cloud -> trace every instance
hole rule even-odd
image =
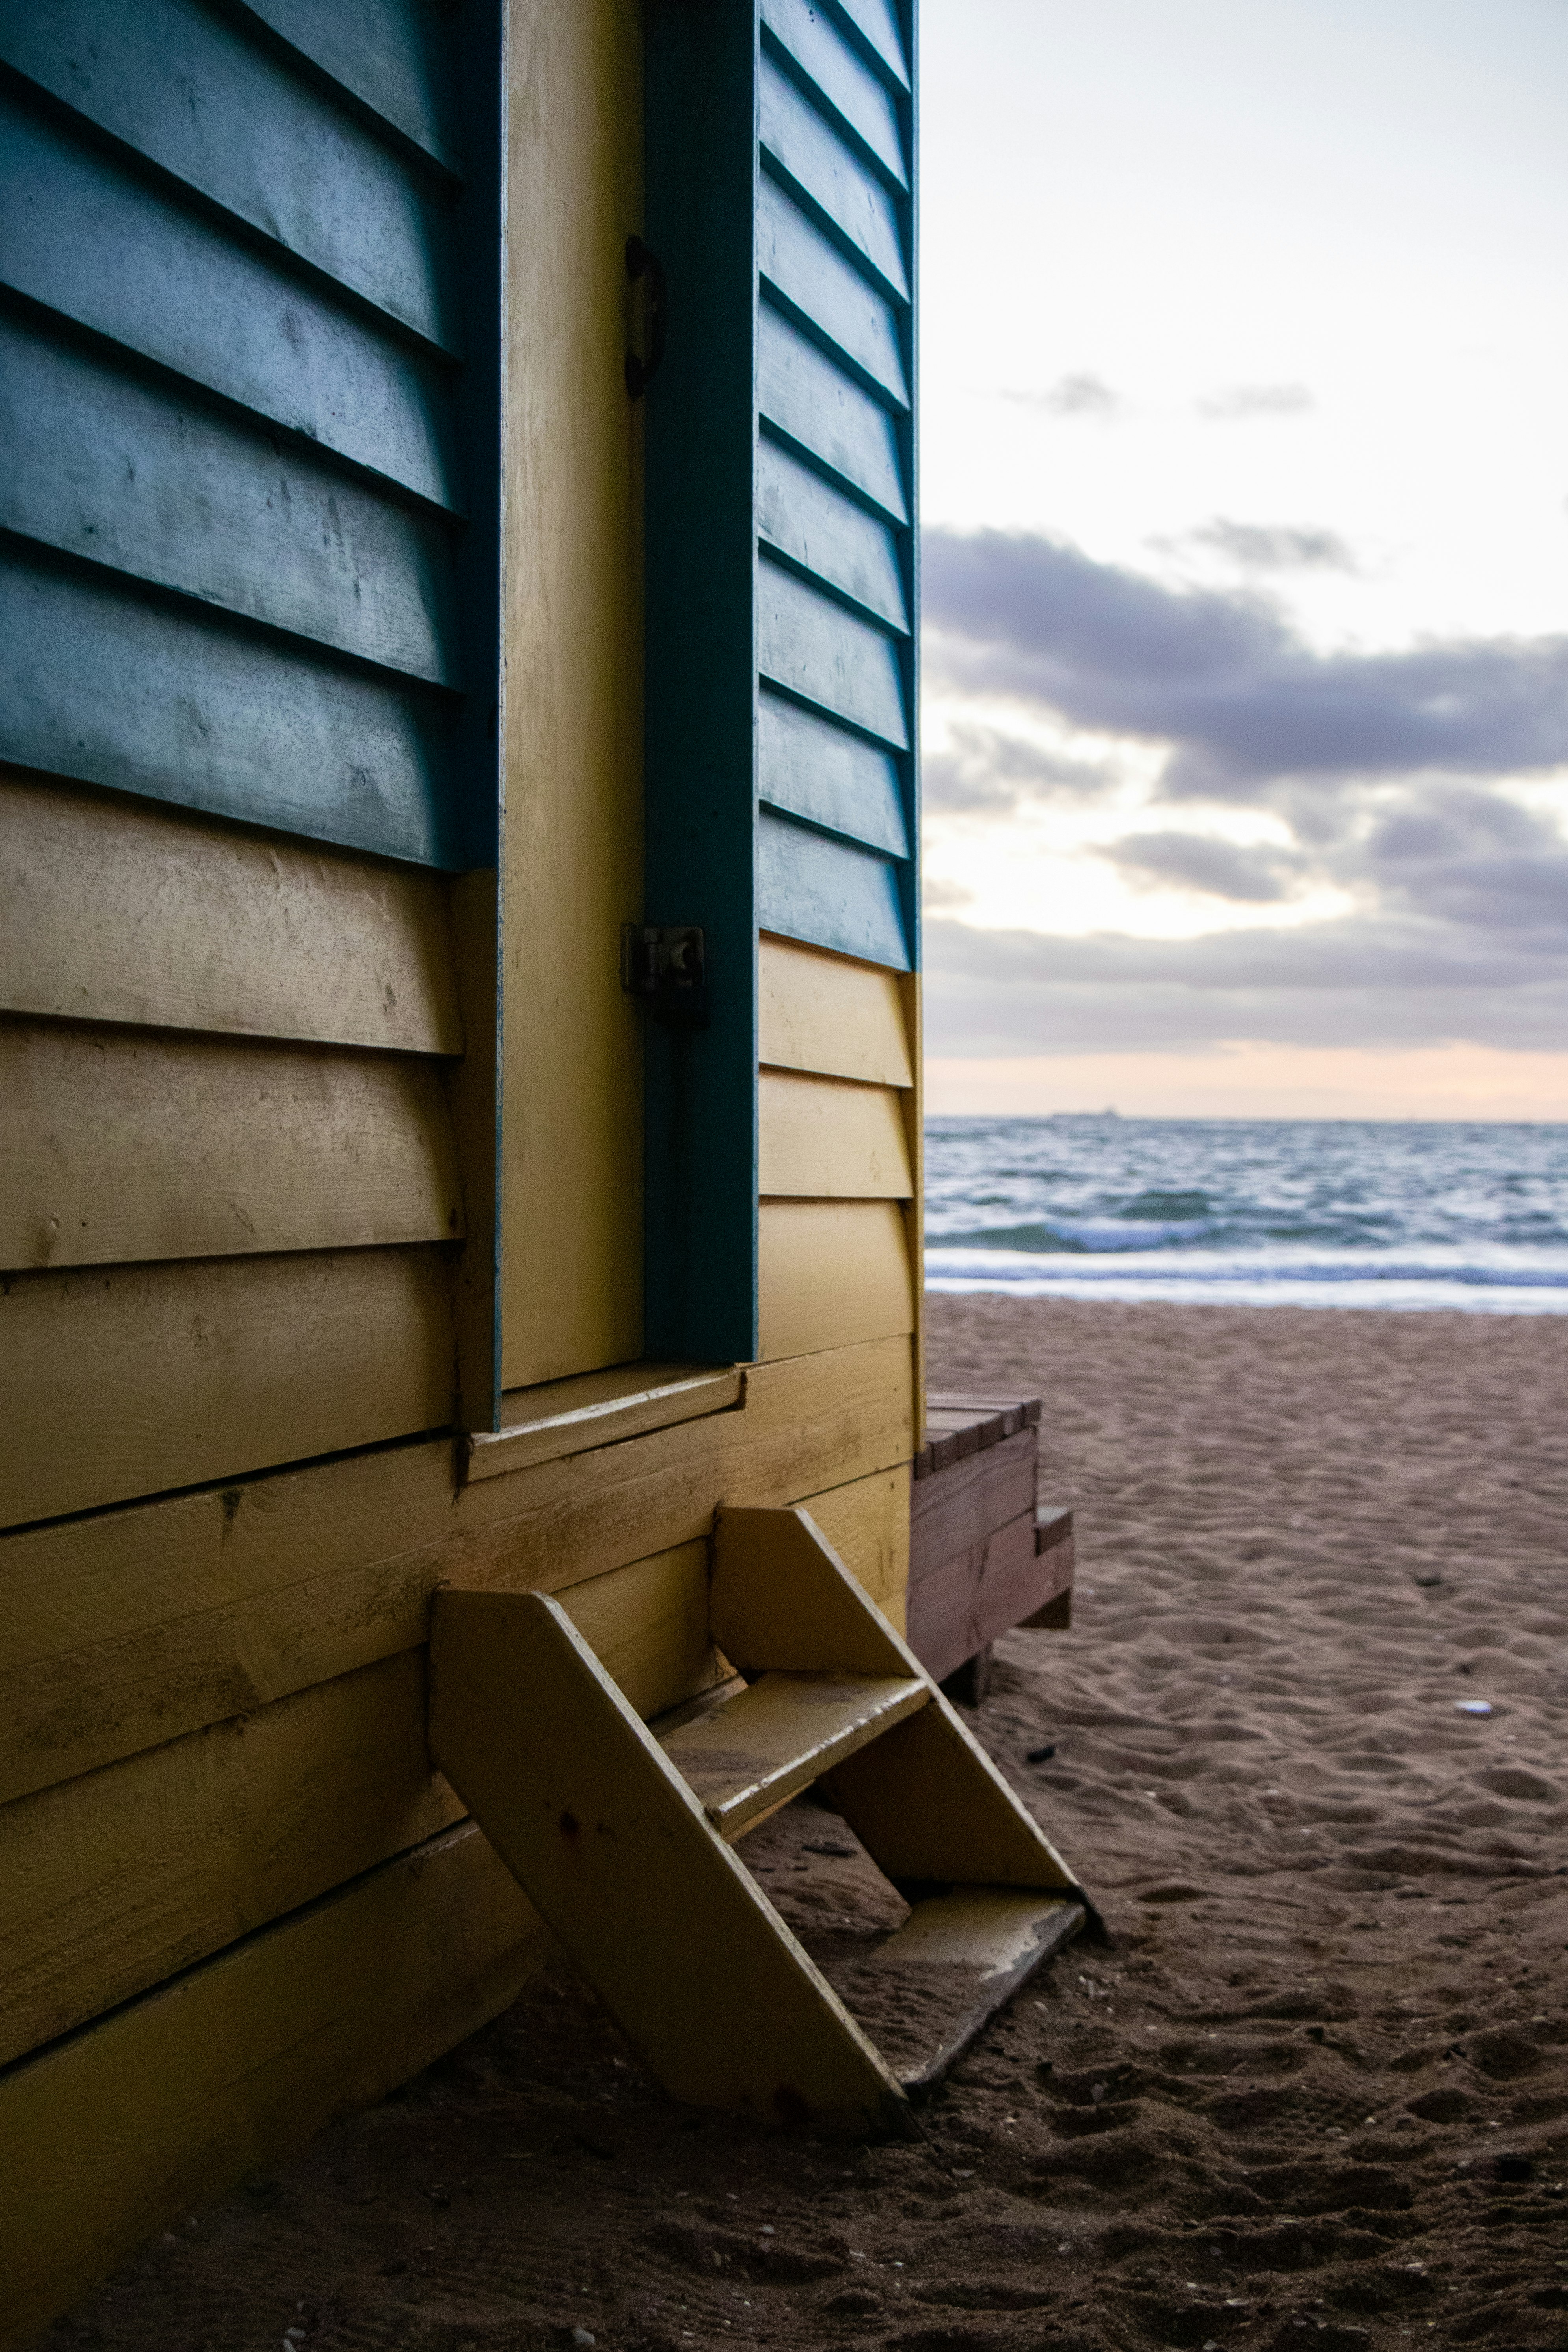
[[[1088,372],[1066,374],[1044,393],[1009,395],[1056,416],[1067,418],[1086,417],[1106,422],[1121,413],[1121,404],[1118,394],[1100,378]]]
[[[924,549],[928,677],[954,689],[1006,695],[1047,708],[1076,725],[1171,744],[1162,788],[1166,797],[1255,802],[1262,788],[1310,779],[1321,783],[1436,771],[1481,775],[1547,772],[1568,762],[1568,638],[1458,640],[1393,653],[1316,653],[1271,604],[1253,593],[1171,588],[1044,537],[986,531],[968,535],[931,530]]]
[[[1026,802],[1084,802],[1101,798],[1107,787],[1104,769],[1057,753],[990,727],[960,722],[951,728],[944,750],[927,755],[922,762],[922,798],[928,813],[960,814],[997,813],[1013,810]]]
[[[1194,404],[1198,415],[1208,422],[1229,422],[1298,416],[1313,411],[1317,405],[1311,392],[1301,383],[1286,383],[1226,386],[1199,398]]]
[[[1338,534],[1326,529],[1247,524],[1219,518],[1188,535],[1188,543],[1205,546],[1246,570],[1263,572],[1289,572],[1313,569],[1326,569],[1353,574],[1360,569],[1348,544]]]
[[[1275,903],[1289,897],[1300,875],[1301,860],[1278,848],[1245,845],[1193,833],[1168,831],[1131,833],[1100,853],[1132,882],[1159,887],[1171,885],[1236,903]]]
[[[1505,936],[1478,941],[1442,925],[1405,919],[1352,919],[1290,929],[1233,930],[1184,940],[1150,940],[1113,935],[1063,940],[1032,932],[984,930],[942,918],[925,924],[926,1048],[934,1055],[1016,1055],[1081,1051],[1178,1049],[1245,1040],[1310,1045],[1397,1046],[1461,1039],[1503,1047],[1560,1049],[1568,1028],[1568,951],[1547,959],[1522,950]]]
[[[938,919],[928,930],[931,1050],[972,1055],[1191,1045],[1227,1039],[1373,1045],[1460,1039],[1497,1045],[1559,1048],[1568,1030],[1568,839],[1549,807],[1523,804],[1516,780],[1568,769],[1568,638],[1451,640],[1394,653],[1317,652],[1257,593],[1173,589],[1041,537],[931,532],[926,535],[927,675],[949,691],[1013,698],[1032,719],[1136,739],[1165,753],[1152,798],[1171,818],[1092,849],[1141,888],[1173,888],[1237,907],[1274,907],[1319,887],[1356,910],[1331,920],[1227,930],[1180,940],[987,931]],[[1094,796],[1102,771],[1037,751],[988,720],[950,727],[951,751],[936,766],[937,804],[963,814]],[[1183,824],[1180,812],[1201,803],[1268,809],[1286,840],[1242,845]]]

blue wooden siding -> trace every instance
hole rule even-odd
[[[914,477],[914,112],[910,31],[901,0],[752,0],[751,5],[694,11],[686,0],[649,0],[647,240],[669,272],[668,354],[648,393],[647,919],[702,924],[709,934],[711,1026],[653,1037],[648,1093],[648,1348],[657,1352],[750,1357],[756,1350],[755,957],[760,929],[904,971],[918,963]]]
[[[25,765],[363,850],[453,869],[493,862],[498,777],[491,731],[496,668],[497,16],[490,0],[438,12],[416,0],[280,0],[251,9],[174,0],[0,0],[0,754]]]

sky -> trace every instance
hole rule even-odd
[[[921,425],[928,1108],[944,1110],[1568,1118],[1568,0],[922,0]]]

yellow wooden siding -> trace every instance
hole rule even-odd
[[[0,2352],[21,2352],[56,2313],[147,2236],[245,2173],[284,2161],[335,2117],[375,2101],[508,2006],[552,1949],[542,1923],[481,1833],[467,1822],[0,2077]]]
[[[440,1066],[426,1059],[27,1022],[0,1025],[0,1266],[8,1269],[276,1252],[455,1238],[462,1230],[460,1189]]]
[[[791,1357],[914,1330],[915,1303],[904,1213],[897,1203],[870,1201],[767,1201],[760,1207],[760,1353],[765,1360]]]
[[[765,1196],[859,1199],[908,1199],[913,1187],[900,1093],[892,1089],[763,1068],[759,1075],[760,1192]]]
[[[509,236],[505,284],[510,319],[503,396],[503,569],[505,818],[502,887],[502,1386],[521,1387],[636,1358],[642,1352],[642,1014],[619,986],[619,926],[642,913],[641,410],[625,393],[628,300],[623,257],[626,234],[641,225],[641,18],[634,0],[511,0],[508,13]]]
[[[908,1468],[901,1466],[896,1472],[880,1472],[800,1501],[864,1590],[901,1630],[910,1557],[910,1483]]]
[[[46,1786],[397,1653],[425,1640],[430,1591],[444,1578],[472,1587],[561,1589],[609,1570],[703,1539],[722,1500],[784,1503],[908,1462],[914,1446],[914,1413],[908,1341],[898,1339],[750,1370],[745,1407],[454,1491],[449,1442],[398,1447],[0,1537],[0,1799]],[[582,1629],[619,1675],[614,1642],[584,1617]]]
[[[426,1654],[421,1647],[0,1807],[0,2066],[453,1823],[466,1810],[431,1768],[426,1744]],[[698,1541],[595,1578],[560,1595],[574,1622],[639,1712],[649,1716],[688,1700],[723,1677],[708,1630],[707,1545]]]
[[[0,767],[0,1010],[196,1031],[225,1032],[453,1055],[463,1049],[454,978],[447,886],[442,877],[317,845],[273,837],[148,802],[88,791]]]
[[[913,1082],[913,1063],[900,975],[886,970],[764,934],[759,948],[759,1058],[764,1064],[908,1088]]]
[[[65,1514],[442,1426],[453,1414],[451,1272],[445,1251],[418,1246],[12,1276],[0,1291],[0,1526]]]
[[[0,1809],[0,1874],[7,1891],[0,1915],[0,2063],[28,2051],[447,1826],[466,1811],[431,1769],[425,1744],[425,1653],[416,1650]]]

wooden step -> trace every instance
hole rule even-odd
[[[1085,1906],[1067,1896],[995,1886],[959,1886],[919,1900],[902,1924],[872,1956],[828,1972],[836,1992],[874,2042],[907,2095],[917,2097],[934,2084],[1037,1969],[1085,1926]]]
[[[930,1700],[930,1686],[922,1678],[776,1672],[769,1672],[726,1703],[666,1734],[659,1742],[723,1840],[731,1843],[791,1797]]]

